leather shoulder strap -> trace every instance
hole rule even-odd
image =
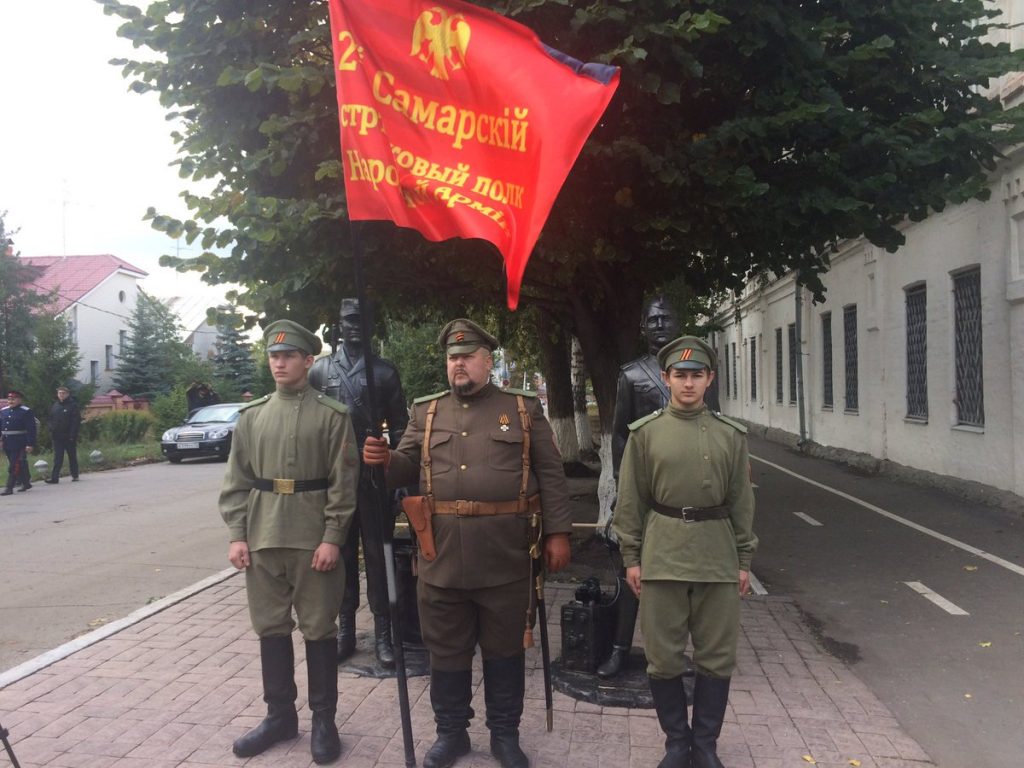
[[[424,474],[426,483],[425,495],[432,499],[433,495],[432,488],[432,477],[430,453],[430,439],[433,421],[436,414],[438,400],[434,399],[430,401],[427,411],[423,439],[421,447],[421,459],[424,470]]]

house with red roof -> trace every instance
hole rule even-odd
[[[129,321],[134,311],[139,291],[138,282],[147,276],[146,272],[113,255],[92,255],[21,257],[21,262],[36,268],[38,274],[31,284],[40,294],[55,294],[54,309],[67,320],[82,357],[77,378],[82,382],[95,384],[101,393],[112,389],[118,359],[127,340]]]

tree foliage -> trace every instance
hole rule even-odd
[[[119,361],[114,380],[115,386],[125,394],[150,398],[170,392],[173,386],[181,380],[182,374],[188,363],[195,360],[190,350],[179,338],[180,325],[177,316],[159,300],[140,290],[136,306],[128,323],[127,339]]]
[[[36,316],[44,312],[49,298],[31,285],[38,276],[38,270],[20,261],[14,247],[13,234],[6,229],[5,220],[6,212],[0,212],[0,388],[5,396],[9,387],[28,389],[28,367],[33,355],[35,340],[34,324]],[[39,406],[29,401],[29,405]]]
[[[213,362],[214,374],[217,379],[230,385],[232,394],[223,391],[221,396],[233,398],[245,390],[252,390],[256,380],[255,364],[251,345],[239,329],[240,319],[235,313],[221,313],[218,318],[217,328],[218,334],[216,345],[217,353]]]
[[[820,296],[820,274],[840,241],[862,235],[892,251],[902,242],[901,223],[988,192],[988,178],[1002,146],[1021,140],[1024,114],[985,97],[990,79],[1024,67],[1021,53],[991,42],[999,20],[983,0],[907,0],[877,3],[722,0],[606,0],[573,4],[562,0],[493,0],[482,3],[533,27],[546,42],[579,58],[621,65],[622,84],[561,192],[526,274],[522,302],[543,306],[555,322],[579,336],[605,424],[610,417],[617,366],[632,355],[642,295],[654,284],[681,276],[696,294],[740,288],[752,274],[792,271]],[[241,303],[273,317],[285,311],[314,328],[333,315],[338,297],[352,291],[352,231],[346,222],[326,4],[292,0],[163,0],[143,10],[112,0],[97,0],[125,21],[119,34],[159,54],[147,61],[119,61],[136,91],[154,91],[182,126],[176,133],[191,219],[180,221],[151,210],[153,226],[205,249],[194,259],[165,258],[165,263],[203,271],[208,281],[242,283]],[[504,290],[500,260],[490,247],[473,240],[432,244],[388,224],[360,225],[358,232],[368,260],[368,283],[385,306],[501,306]],[[193,191],[212,180],[209,192]]]

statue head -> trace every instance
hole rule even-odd
[[[361,311],[360,304],[357,298],[343,298],[340,305],[339,316],[340,335],[343,343],[349,349],[362,347],[362,338]]]
[[[663,346],[679,335],[679,317],[665,296],[655,296],[645,303],[642,318],[641,329],[650,354],[656,355]]]

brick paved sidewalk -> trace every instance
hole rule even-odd
[[[127,626],[92,643],[97,634],[0,675],[0,722],[7,730],[22,768],[194,768],[214,766],[310,767],[303,645],[296,636],[300,737],[278,745],[259,757],[242,761],[231,754],[231,742],[263,718],[258,644],[249,627],[243,579],[232,575],[182,599],[170,599],[161,611],[124,622]],[[739,656],[719,752],[727,768],[783,768],[796,767],[927,768],[934,765],[918,744],[905,735],[891,714],[842,663],[821,650],[790,600],[751,596],[744,601]],[[555,691],[554,731],[546,734],[539,652],[527,652],[527,697],[521,740],[534,768],[655,768],[663,753],[663,738],[652,710],[631,710],[587,704]],[[339,765],[348,767],[405,766],[395,682],[340,673],[338,721],[344,746]],[[426,677],[408,679],[418,763],[434,738]],[[459,768],[495,768],[489,753],[478,658],[474,683],[476,716],[471,727],[473,753],[457,762]],[[552,655],[558,655],[560,605],[572,597],[572,585],[549,584]],[[372,626],[364,607],[357,620],[360,627]],[[8,764],[0,750],[0,766]]]

